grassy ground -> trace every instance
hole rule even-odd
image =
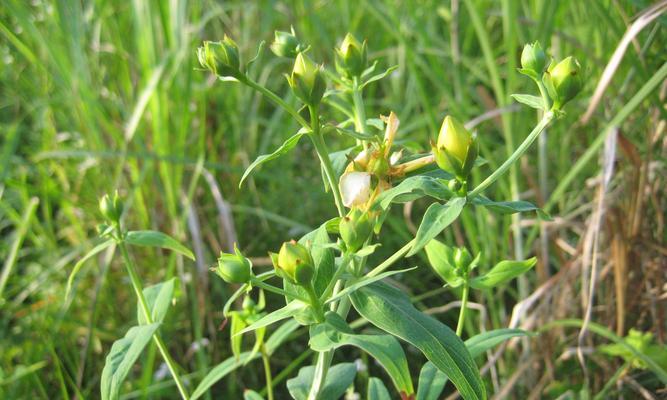
[[[135,229],[156,229],[170,233],[198,252],[198,264],[154,250],[133,251],[144,282],[156,282],[175,275],[181,279],[181,297],[165,323],[164,337],[193,388],[206,371],[229,356],[228,331],[219,331],[222,305],[231,292],[207,271],[220,249],[227,250],[234,239],[266,269],[266,254],[286,239],[299,236],[335,212],[324,192],[313,149],[307,144],[259,171],[241,190],[237,185],[244,168],[258,155],[274,148],[298,128],[290,118],[251,90],[236,84],[214,82],[208,74],[197,70],[195,50],[203,39],[218,40],[225,32],[236,39],[246,60],[253,56],[260,41],[271,41],[274,29],[294,28],[313,48],[313,56],[332,67],[331,50],[348,30],[368,40],[371,58],[399,68],[388,78],[369,87],[367,104],[369,117],[395,110],[401,120],[400,138],[424,148],[447,113],[466,121],[498,108],[504,112],[478,125],[482,155],[490,164],[476,173],[478,182],[528,133],[538,115],[512,105],[510,94],[531,90],[531,83],[515,71],[523,43],[538,39],[555,57],[572,53],[584,64],[587,85],[564,119],[551,129],[512,172],[490,189],[499,198],[525,198],[543,206],[555,219],[546,223],[468,213],[448,235],[491,260],[537,255],[540,263],[530,278],[479,299],[484,329],[518,325],[544,334],[505,349],[487,375],[490,391],[502,398],[551,398],[583,388],[609,397],[666,396],[656,374],[622,358],[603,355],[598,346],[627,335],[630,328],[653,333],[655,344],[664,344],[667,258],[665,100],[667,21],[663,15],[645,26],[632,40],[600,99],[593,93],[624,34],[650,1],[398,1],[154,2],[6,0],[0,10],[0,124],[0,261],[0,398],[97,398],[100,373],[111,343],[128,329],[135,311],[134,296],[121,265],[104,253],[92,262],[76,282],[74,298],[64,299],[65,282],[75,262],[95,244],[98,196],[117,188],[128,198],[127,225]],[[159,355],[152,347],[128,381],[124,397],[177,398]],[[386,225],[390,232],[380,254],[389,255],[408,240],[426,205],[420,201],[403,210],[396,209]],[[294,102],[282,75],[290,66],[265,51],[250,74]],[[239,371],[214,387],[214,398],[237,398],[244,387],[262,388],[263,378],[254,367]],[[396,280],[417,296],[441,286],[419,256],[401,263],[423,267]],[[297,371],[307,337],[302,335],[273,358],[274,371]],[[424,296],[419,305],[454,325],[457,312],[439,312],[455,296],[439,290]],[[479,332],[481,323],[471,317],[467,333]],[[347,146],[343,139],[330,137],[330,148]],[[417,374],[421,356],[409,351]],[[546,324],[564,318],[572,319],[567,326]],[[587,315],[596,325],[580,328]],[[590,118],[581,118],[592,103]],[[350,350],[342,355],[360,357]]]

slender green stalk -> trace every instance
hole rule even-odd
[[[270,285],[255,277],[251,277],[250,282],[252,286],[260,288],[273,293],[279,294],[288,298],[295,298],[305,302],[309,300],[302,297],[295,293],[289,292],[283,289]]]
[[[152,317],[147,303],[143,294],[142,284],[127,250],[124,240],[122,238],[122,233],[119,226],[117,232],[119,238],[118,243],[126,268],[131,280],[133,287],[146,321],[149,324],[153,323]],[[176,369],[175,365],[165,345],[159,335],[156,332],[153,336],[154,341],[164,359],[182,398],[186,400],[190,398],[187,392]]]
[[[263,363],[265,374],[266,385],[266,389],[268,400],[274,400],[272,376],[270,365],[270,360],[264,344],[260,346],[261,357],[262,356]]]
[[[512,166],[527,150],[545,128],[552,122],[555,117],[554,111],[548,111],[543,117],[539,123],[503,164],[474,189],[469,194],[470,198],[480,194],[485,189],[492,184]]]
[[[309,298],[309,302],[315,311],[316,316],[319,322],[324,322],[324,313],[322,305],[317,295],[311,282],[307,285],[304,286],[304,288],[308,294]]]
[[[241,81],[241,82],[254,89],[261,93],[274,103],[282,108],[287,112],[301,125],[306,128],[310,129],[310,125],[308,123],[304,118],[300,116],[298,112],[288,104],[281,98],[273,92],[265,87],[259,84],[247,76],[245,79]]]
[[[359,132],[366,134],[368,134],[368,130],[364,105],[363,100],[361,93],[361,89],[359,85],[358,78],[355,77],[353,83],[352,90],[352,94],[354,106],[354,115],[355,129]]]
[[[414,243],[416,239],[412,239],[401,248],[388,258],[372,270],[367,274],[368,277],[372,277],[377,275],[381,273],[388,268],[406,254],[410,250]]]
[[[461,304],[459,316],[456,331],[457,336],[461,336],[466,315],[468,302],[469,292],[469,280],[467,275],[464,283],[463,290]]]
[[[342,199],[335,177],[336,176],[330,159],[328,150],[325,143],[320,130],[320,126],[319,113],[317,107],[313,106],[309,106],[309,110],[311,118],[311,132],[310,136],[323,168],[328,185],[332,192],[339,216],[345,216],[345,211]]]

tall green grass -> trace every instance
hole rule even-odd
[[[538,117],[534,112],[512,107],[510,94],[528,90],[532,85],[515,71],[522,44],[537,39],[555,56],[572,53],[583,62],[587,78],[586,91],[537,148],[491,189],[500,197],[527,198],[547,207],[552,216],[572,216],[572,229],[556,230],[547,243],[539,276],[543,280],[568,267],[575,257],[561,250],[558,239],[576,248],[582,237],[581,226],[595,192],[587,182],[600,174],[591,145],[601,145],[612,119],[641,156],[664,162],[664,150],[646,145],[645,134],[666,113],[659,92],[667,38],[664,16],[640,33],[620,66],[594,118],[586,125],[577,123],[606,64],[634,15],[649,5],[650,1],[569,1],[521,0],[485,1],[229,1],[36,1],[6,0],[0,10],[0,120],[2,132],[0,151],[0,259],[4,259],[0,282],[0,398],[96,398],[100,374],[109,345],[127,329],[128,316],[135,312],[131,287],[108,253],[94,260],[76,282],[74,299],[64,301],[65,280],[74,263],[95,244],[98,196],[117,187],[128,197],[126,220],[129,227],[160,229],[201,250],[199,265],[152,249],[134,254],[146,283],[174,276],[181,278],[181,296],[163,331],[179,364],[192,374],[186,377],[193,386],[210,367],[229,357],[228,331],[218,331],[227,289],[208,275],[207,267],[227,243],[215,193],[218,187],[233,216],[232,226],[244,253],[263,258],[286,238],[298,236],[330,212],[328,195],[312,188],[321,184],[320,171],[312,169],[315,152],[304,142],[294,154],[277,160],[254,175],[241,191],[237,183],[244,169],[258,155],[271,150],[299,128],[289,117],[249,89],[233,83],[217,83],[198,68],[194,51],[203,39],[215,40],[227,33],[240,44],[245,61],[254,56],[260,41],[271,41],[274,29],[294,28],[315,49],[333,48],[348,30],[368,40],[371,58],[399,69],[367,90],[367,113],[371,118],[395,110],[401,120],[400,139],[424,150],[446,113],[466,121],[499,107],[505,111],[477,126],[486,167],[476,172],[478,181],[502,160]],[[447,234],[483,255],[487,265],[503,257],[526,257],[540,249],[538,222],[465,211],[462,224]],[[584,382],[570,375],[571,366],[556,361],[573,342],[562,338],[546,346],[509,350],[497,364],[496,390],[529,356],[556,365],[551,383],[579,388]],[[153,347],[126,387],[127,397],[175,398]],[[492,296],[474,299],[487,307],[487,328],[507,326],[514,304],[544,282],[533,276]],[[295,104],[282,75],[290,66],[264,51],[249,73]],[[435,307],[454,299],[437,290],[440,284],[425,267],[400,278],[408,286],[437,291],[420,301],[420,307]],[[247,370],[217,385],[211,397],[237,398],[244,387],[260,387],[262,378]],[[390,254],[410,236],[403,214],[397,209],[386,225],[394,234],[378,253]],[[297,343],[274,357],[275,371],[308,362]],[[544,371],[531,371],[511,389],[517,398],[525,398]],[[615,372],[590,361],[594,377],[588,385],[599,389]],[[410,215],[417,222],[426,204],[415,203]],[[655,330],[659,321],[635,321],[644,330]],[[331,148],[350,146],[343,138],[330,137]],[[311,55],[331,67],[330,52]],[[418,256],[402,263],[426,265]],[[442,314],[443,320],[454,323],[454,314]],[[217,188],[204,176],[210,172]]]

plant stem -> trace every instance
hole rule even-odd
[[[308,300],[295,293],[289,292],[283,289],[270,285],[255,277],[251,277],[251,281],[250,282],[252,286],[260,288],[274,293],[279,294],[288,298],[292,297],[300,300],[305,302]]]
[[[367,126],[365,110],[363,100],[361,94],[361,90],[359,86],[358,78],[356,76],[353,81],[352,92],[353,101],[354,107],[355,125],[355,129],[359,132],[366,134],[368,134],[368,130]]]
[[[469,193],[469,197],[473,197],[479,194],[498,179],[503,174],[523,155],[540,134],[549,124],[555,117],[555,114],[551,111],[545,113],[542,119],[534,129],[502,165],[497,169],[473,190]]]
[[[319,112],[316,106],[308,106],[311,118],[311,132],[310,136],[323,168],[328,185],[333,194],[338,213],[341,217],[345,215],[345,210],[343,204],[342,199],[335,177],[335,173],[329,155],[328,151],[320,130]]]
[[[463,327],[467,310],[468,301],[469,293],[469,283],[468,276],[466,276],[463,288],[462,298],[460,311],[456,330],[456,334],[460,337],[462,332]]]
[[[544,105],[544,110],[550,110],[552,106],[551,103],[550,98],[548,95],[545,87],[541,80],[542,79],[535,79],[535,83],[536,83],[540,92]]]
[[[121,252],[124,262],[132,283],[136,295],[140,304],[140,306],[147,324],[153,323],[152,317],[143,293],[142,285],[133,263],[129,255],[119,226],[117,232],[119,239],[117,242]],[[174,362],[169,354],[165,345],[159,335],[156,332],[153,336],[154,341],[160,352],[164,360],[183,399],[189,399],[187,392],[176,369]]]
[[[377,275],[381,273],[388,268],[410,250],[414,243],[416,239],[412,239],[412,240],[405,244],[402,248],[397,251],[383,262],[372,270],[367,274],[368,277],[372,277]]]
[[[259,84],[247,76],[244,80],[241,80],[241,82],[254,89],[261,93],[274,103],[282,108],[287,112],[301,125],[306,128],[310,129],[310,126],[306,120],[302,117],[299,114],[296,110],[289,105],[281,98],[273,92],[265,87]]]
[[[323,309],[322,304],[319,299],[315,292],[312,282],[307,285],[303,286],[308,294],[309,298],[309,302],[315,311],[318,322],[324,322],[324,313]]]
[[[263,362],[264,370],[265,374],[267,397],[268,395],[268,400],[274,400],[273,388],[272,377],[270,366],[270,360],[264,344],[260,345],[260,350]]]

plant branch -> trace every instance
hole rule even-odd
[[[503,164],[474,189],[469,193],[469,197],[473,197],[481,193],[485,189],[492,184],[514,164],[527,150],[545,128],[552,122],[555,117],[554,112],[550,111],[545,113],[540,122]]]
[[[469,277],[466,275],[463,289],[461,305],[456,331],[457,336],[461,336],[467,310],[468,301],[469,293]]]
[[[119,240],[117,241],[128,273],[145,319],[147,324],[154,323],[147,303],[143,294],[142,284],[127,250],[120,228],[118,226],[117,231]],[[158,334],[154,332],[153,337],[154,341],[160,352],[170,372],[182,398],[186,400],[190,398],[187,392],[176,369],[174,362],[169,354],[165,345]]]

